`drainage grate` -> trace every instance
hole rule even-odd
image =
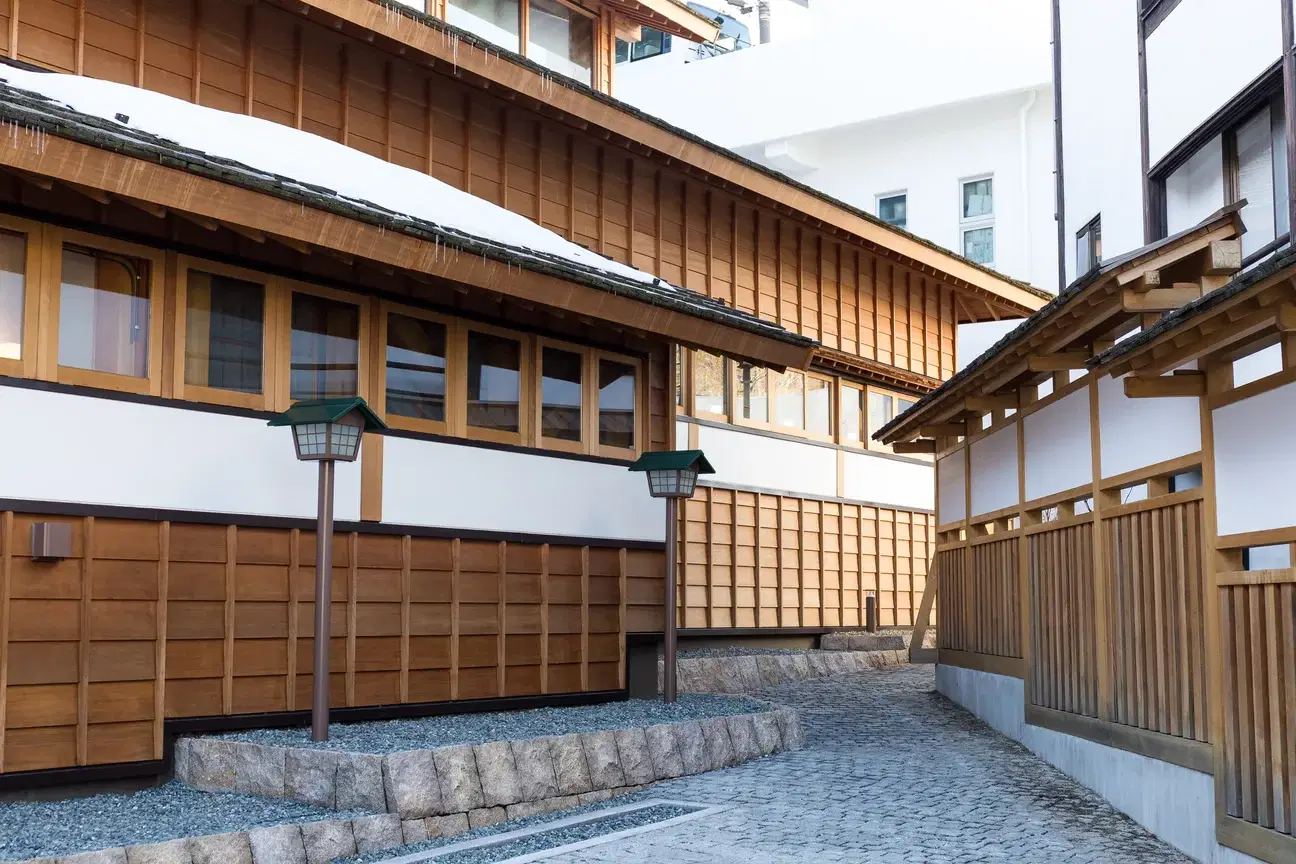
[[[387,860],[383,864],[517,864],[535,861],[679,824],[729,809],[696,803],[660,800],[649,801],[599,810],[501,834],[497,834]]]

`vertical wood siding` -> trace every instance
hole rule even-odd
[[[952,289],[940,281],[726,192],[719,186],[670,170],[664,157],[660,161],[617,147],[593,132],[578,131],[491,94],[270,4],[197,0],[85,0],[83,20],[72,0],[21,0],[16,42],[9,46],[8,3],[0,3],[0,35],[13,58],[48,68],[144,87],[179,98],[296,127],[414,169],[514,211],[592,249],[821,340],[824,345],[941,380],[955,373],[956,300]]]
[[[680,626],[690,628],[858,627],[864,622],[864,597],[870,592],[877,593],[880,625],[911,625],[924,589],[930,552],[934,542],[934,517],[925,514],[711,487],[699,487],[696,496],[682,507],[680,538]]]
[[[1036,705],[1098,718],[1098,673],[1096,655],[1095,604],[1092,522],[1084,522],[1034,534],[1027,539],[1031,590],[1031,701]]]
[[[28,542],[33,521],[65,519],[6,513],[3,522],[0,604],[8,602],[7,632],[0,633],[0,656],[7,660],[0,738],[0,771],[7,772],[148,760],[162,757],[162,719],[309,709],[310,708],[315,541],[312,531],[90,518],[74,519],[72,558],[54,563],[33,563]],[[624,634],[661,629],[661,552],[349,533],[335,536],[332,606],[332,703],[338,707],[427,702],[607,690],[624,686]]]
[[[1015,537],[940,553],[940,589],[937,596],[940,624],[938,629],[939,647],[951,650],[1007,657],[1021,657],[1020,620],[1020,594],[1017,583],[1019,538]]]

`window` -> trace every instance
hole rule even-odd
[[[841,389],[840,409],[841,415],[841,443],[863,446],[865,442],[865,431],[862,424],[864,414],[865,390],[847,385],[843,385]]]
[[[873,390],[869,391],[869,421],[868,434],[871,436],[906,410],[916,404],[916,400]]]
[[[697,350],[693,356],[694,410],[696,414],[726,415],[729,396],[728,377],[726,371],[727,362],[722,357]]]
[[[25,302],[25,278],[27,247],[26,238],[22,235],[0,232],[0,360],[22,360]]]
[[[616,63],[638,61],[670,52],[672,48],[672,36],[652,27],[642,26],[640,41],[627,42],[620,39],[616,40]]]
[[[572,9],[557,0],[529,0],[529,18],[527,56],[546,67],[588,85],[592,84],[594,37],[593,19]]]
[[[623,362],[600,358],[598,364],[599,404],[598,408],[599,436],[599,446],[627,449],[633,449],[636,443],[635,434],[636,369],[633,365]]]
[[[1097,268],[1101,261],[1101,215],[1097,215],[1077,233],[1076,244],[1076,276],[1082,276]]]
[[[1291,544],[1277,544],[1273,545],[1248,547],[1243,549],[1243,569],[1247,571],[1272,570],[1286,569],[1291,567]]]
[[[521,366],[521,343],[515,340],[470,330],[467,339],[467,425],[473,428],[520,434]]]
[[[961,211],[960,228],[964,256],[977,263],[993,267],[995,259],[994,234],[993,179],[988,177],[964,181],[961,185]]]
[[[186,274],[185,292],[184,385],[249,394],[261,394],[263,390],[263,372],[266,290],[262,284],[190,268]]]
[[[1165,180],[1166,227],[1168,234],[1174,234],[1192,227],[1224,205],[1222,141],[1221,137],[1216,137],[1195,153]]]
[[[681,410],[686,410],[685,391],[685,366],[687,354],[682,346],[675,345],[675,377],[676,407]]]
[[[581,354],[552,347],[546,346],[541,351],[541,437],[579,443],[582,437],[583,358]]]
[[[775,394],[774,422],[776,426],[795,429],[805,429],[805,376],[802,372],[790,370],[776,375]]]
[[[447,389],[447,327],[442,323],[390,312],[387,317],[385,405],[387,414],[441,423],[446,422]]]
[[[832,409],[831,384],[829,380],[811,376],[807,378],[806,407],[807,431],[814,435],[827,436],[832,435]]]
[[[520,11],[519,0],[448,0],[446,11],[446,22],[482,37],[506,50],[518,52],[520,48],[519,30],[520,26]]]
[[[886,196],[879,196],[877,203],[878,217],[884,222],[902,229],[907,228],[907,194],[902,193]]]
[[[145,379],[149,375],[150,285],[148,261],[74,246],[64,246],[59,307],[59,334],[58,361],[60,366]]]
[[[765,368],[755,366],[749,363],[740,363],[738,367],[738,413],[744,419],[762,422],[769,422],[769,372]]]
[[[294,292],[291,300],[290,397],[293,401],[357,395],[359,379],[359,336],[360,310],[358,306],[310,294]]]

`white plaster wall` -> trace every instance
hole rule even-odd
[[[1076,278],[1075,235],[1080,228],[1101,212],[1104,257],[1113,258],[1143,245],[1140,126],[1137,43],[1137,4],[1128,0],[1061,0],[1062,42],[1062,80],[1066,222],[1065,228],[1068,283]],[[1046,220],[1040,223],[1042,230],[1056,230],[1056,223]],[[1218,65],[1194,58],[1203,67]]]
[[[754,434],[735,429],[699,426],[699,445],[716,471],[709,479],[717,483],[761,488],[798,494],[834,497],[837,493],[836,451],[830,448]]]
[[[975,516],[1019,504],[1018,428],[1016,424],[1012,424],[986,437],[973,443],[971,453],[972,481],[972,515]]]
[[[383,520],[388,523],[436,527],[661,542],[664,538],[664,504],[650,497],[644,475],[631,473],[623,466],[391,436],[385,442],[383,480]]]
[[[943,525],[966,519],[967,501],[965,453],[960,449],[958,452],[937,461],[937,475],[939,487],[937,524]]]
[[[933,468],[927,464],[904,461],[866,453],[846,452],[844,456],[844,498],[871,502],[906,509],[934,510],[934,483]]]
[[[1281,0],[1182,0],[1146,41],[1148,93],[1149,147],[1152,164],[1157,161],[1281,57]],[[1228,63],[1209,62],[1213,58],[1228,56]]]
[[[268,427],[265,420],[103,398],[0,386],[0,415],[10,419],[0,426],[0,448],[10,456],[0,474],[0,497],[27,500],[272,516],[314,518],[317,507],[318,466],[296,461],[290,429]],[[352,521],[359,519],[360,475],[358,462],[336,466],[335,519]]]
[[[1292,429],[1296,427],[1296,384],[1289,385],[1213,410],[1217,522],[1220,535],[1296,526],[1296,495],[1291,494],[1296,485],[1296,450],[1290,446]]]
[[[1219,845],[1215,839],[1214,780],[1210,775],[1047,729],[1028,725],[1025,721],[1023,682],[1019,679],[945,665],[936,666],[936,690],[971,712],[997,731],[1023,744],[1032,752],[1095,792],[1161,839],[1205,864],[1259,864],[1258,859]]]
[[[1026,417],[1024,422],[1026,483],[1025,487],[1027,500],[1032,500],[1093,482],[1090,428],[1089,391],[1084,387]]]
[[[1123,380],[1105,376],[1099,380],[1099,403],[1101,462],[1102,477],[1110,477],[1199,451],[1201,446],[1200,400],[1195,397],[1143,399],[1129,399],[1124,394]]]

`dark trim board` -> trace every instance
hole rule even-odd
[[[982,654],[939,648],[936,662],[941,665],[948,665],[983,672],[1021,679],[1025,679],[1025,662],[1023,658]]]
[[[1028,724],[1176,765],[1206,774],[1214,774],[1212,745],[1111,722],[1034,705],[1026,705],[1025,717]]]
[[[1179,4],[1182,0],[1136,0],[1141,6],[1140,15],[1144,32],[1150,36]]]

